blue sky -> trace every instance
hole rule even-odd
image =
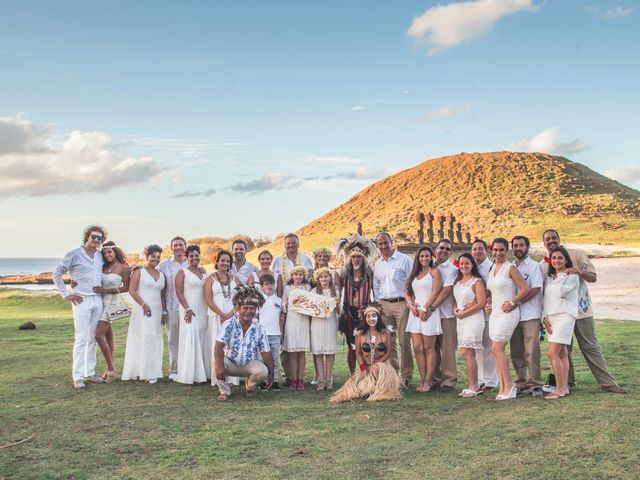
[[[147,243],[166,243],[175,233],[187,236],[247,234],[269,236],[294,230],[332,209],[375,180],[433,157],[472,151],[540,150],[563,155],[637,188],[640,184],[638,122],[640,70],[637,54],[640,43],[639,12],[634,1],[477,0],[465,2],[404,1],[104,2],[1,1],[0,41],[0,232],[0,257],[58,256],[78,243],[79,232],[88,221],[107,225],[113,238],[128,251],[139,251]]]

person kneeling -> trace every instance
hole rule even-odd
[[[231,391],[226,376],[233,376],[246,377],[245,385],[247,398],[255,396],[257,386],[266,382],[266,388],[270,388],[274,379],[273,375],[274,363],[266,331],[255,317],[258,308],[264,304],[264,298],[257,289],[250,287],[239,287],[233,298],[233,304],[237,311],[233,316],[222,325],[215,343],[215,352],[216,376],[220,393],[217,400],[224,401],[229,399]]]

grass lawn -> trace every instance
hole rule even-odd
[[[553,403],[529,397],[497,404],[489,394],[473,399],[459,399],[455,393],[422,395],[407,391],[403,400],[395,402],[330,405],[324,392],[260,392],[256,399],[248,400],[234,390],[231,403],[219,404],[211,386],[182,386],[166,380],[155,385],[119,381],[111,385],[90,385],[83,391],[73,390],[70,375],[73,329],[69,304],[58,298],[3,290],[0,294],[0,446],[28,439],[21,444],[0,448],[0,478],[346,478],[640,478],[640,406],[638,402],[640,363],[640,321],[599,321],[599,337],[612,373],[633,393],[620,396],[600,391],[579,353],[575,356],[578,386],[571,397]],[[122,366],[127,322],[116,322],[117,366]],[[336,380],[339,385],[346,377],[344,346],[338,354]],[[35,331],[18,331],[17,326],[30,319],[39,326]],[[466,385],[465,368],[459,362],[460,388]],[[99,373],[105,369],[99,351]],[[544,375],[550,370],[545,358]]]

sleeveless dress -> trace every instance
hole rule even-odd
[[[548,342],[567,345],[571,345],[574,328],[578,312],[579,290],[580,281],[578,275],[568,275],[563,272],[557,274],[556,278],[547,277],[545,284],[544,299],[544,315],[548,318],[552,328],[552,333],[549,333]]]
[[[335,354],[337,350],[337,340],[338,320],[336,308],[328,318],[311,317],[310,335],[311,353],[316,355],[329,354]],[[323,290],[322,295],[327,296],[331,296],[331,289]]]
[[[501,342],[508,342],[510,339],[520,319],[520,311],[518,307],[507,313],[502,311],[502,304],[506,301],[511,301],[517,295],[517,285],[511,278],[509,274],[511,266],[514,265],[510,262],[505,262],[501,268],[496,272],[497,263],[489,274],[487,285],[487,289],[491,291],[492,312],[489,317],[489,335],[492,341]]]
[[[121,378],[125,381],[133,379],[148,380],[163,378],[162,368],[163,358],[162,304],[161,293],[165,286],[165,278],[161,271],[158,280],[154,279],[145,268],[142,268],[138,288],[138,294],[151,309],[151,317],[145,317],[142,306],[135,301],[132,310],[131,320],[129,324],[125,350],[124,365]]]
[[[427,321],[423,321],[418,317],[414,316],[410,311],[405,332],[412,333],[417,333],[426,336],[436,336],[442,334],[441,322],[439,309],[436,308],[434,312],[432,312]],[[425,304],[432,295],[433,283],[433,278],[431,274],[431,269],[422,279],[414,279],[411,284],[415,295],[415,303],[425,309]]]
[[[237,286],[236,282],[232,281],[229,285],[229,289],[223,286],[218,280],[213,280],[212,287],[213,300],[216,305],[222,312],[227,313],[234,309],[232,299]],[[215,360],[214,356],[215,344],[218,334],[220,328],[223,323],[218,315],[214,311],[207,307],[208,324],[209,334],[209,346],[211,362],[210,361],[211,381],[212,386],[217,386],[217,380],[215,377]],[[237,377],[228,377],[228,383],[238,384]]]
[[[103,308],[100,320],[111,323],[107,315],[108,310],[111,306],[124,304],[124,301],[120,294],[102,294]],[[114,273],[104,274],[103,272],[101,279],[102,288],[120,288],[123,284],[123,279],[121,275]]]
[[[306,284],[301,287],[294,287],[291,285],[287,285],[284,290],[283,297],[283,303],[287,309],[282,349],[287,352],[310,352],[310,316],[291,311],[288,307],[288,298],[290,293],[295,289],[303,289],[308,291],[310,289]]]
[[[485,319],[484,310],[483,309],[471,315],[461,319],[457,319],[456,323],[458,343],[458,348],[467,348],[483,350],[483,333],[485,325]],[[474,278],[464,283],[458,282],[454,284],[453,293],[457,307],[460,308],[467,304],[473,302],[476,297],[473,287],[477,281],[483,281],[478,278]]]
[[[179,317],[180,321],[178,359],[178,373],[175,381],[179,383],[190,384],[205,382],[210,378],[211,348],[208,325],[207,307],[204,298],[204,283],[206,275],[201,278],[185,268],[184,273],[184,295],[188,305],[194,313],[189,325],[184,319],[186,311],[183,306],[179,305]]]

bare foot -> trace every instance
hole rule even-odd
[[[229,396],[224,394],[221,394],[217,396],[217,400],[222,402],[223,401],[227,401],[229,400]]]

